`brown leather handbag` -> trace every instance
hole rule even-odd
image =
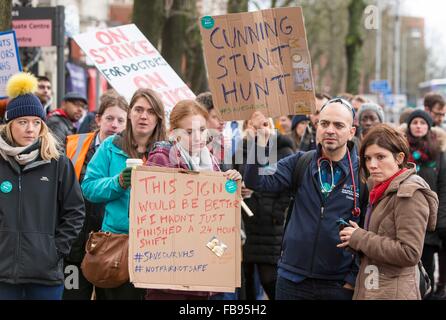
[[[86,253],[81,265],[82,272],[86,279],[97,287],[102,288],[115,288],[120,286],[129,281],[128,262],[128,234],[115,234],[108,232],[98,232],[91,232],[85,248]]]

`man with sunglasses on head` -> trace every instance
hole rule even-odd
[[[63,99],[61,107],[49,114],[47,121],[47,126],[51,129],[52,133],[56,136],[63,146],[65,146],[67,136],[75,134],[77,130],[74,124],[79,121],[82,117],[87,107],[87,100],[82,94],[75,92],[68,92]]]
[[[325,103],[331,99],[328,95],[324,94],[316,93],[315,98],[316,96],[316,103],[315,112],[309,116],[310,118],[310,123],[307,127],[302,138],[300,145],[299,150],[306,151],[315,150],[317,146],[316,139],[316,132],[317,126],[319,119],[319,114],[322,107]]]
[[[268,158],[260,159],[259,155],[255,164],[247,164],[245,171],[244,180],[247,187],[259,192],[292,193],[295,202],[290,206],[283,238],[281,255],[278,265],[278,276],[276,286],[276,300],[348,300],[352,298],[358,267],[354,254],[346,250],[340,250],[336,247],[340,242],[337,221],[341,219],[359,223],[361,212],[366,213],[366,203],[360,203],[359,188],[359,160],[356,149],[351,141],[356,133],[353,124],[355,113],[349,102],[338,97],[325,103],[320,112],[316,138],[319,143],[317,149],[307,152],[299,152],[272,164],[267,162]],[[258,137],[257,155],[266,154],[268,144],[267,134]],[[262,168],[258,163],[267,163]],[[256,150],[250,150],[252,157]]]

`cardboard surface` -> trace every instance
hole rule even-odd
[[[232,292],[241,285],[241,276],[240,201],[240,184],[231,183],[219,172],[192,172],[177,169],[139,166],[132,171],[132,185],[130,203],[129,264],[130,281],[137,287],[148,288],[224,292]]]
[[[273,117],[297,114],[310,114],[315,108],[314,88],[311,67],[311,60],[308,48],[301,7],[271,9],[254,12],[202,17],[200,21],[200,25],[203,42],[206,65],[208,70],[209,84],[213,97],[213,103],[224,120],[246,120],[256,111],[260,111],[269,117]]]

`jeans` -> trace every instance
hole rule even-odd
[[[353,295],[353,290],[343,288],[345,281],[327,280],[315,279],[307,278],[299,283],[295,283],[282,277],[278,276],[276,287],[276,300],[351,300]]]
[[[55,286],[42,285],[34,284],[12,284],[0,283],[0,300],[61,300],[64,288],[63,284]]]
[[[219,293],[210,297],[209,300],[239,300],[239,289],[238,287],[234,293],[228,292],[223,293]]]

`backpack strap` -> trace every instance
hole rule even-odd
[[[305,152],[298,160],[294,169],[292,180],[291,193],[291,199],[288,207],[286,216],[285,221],[284,230],[287,226],[288,225],[293,208],[295,199],[294,199],[303,179],[305,171],[309,166],[312,159],[316,151],[317,150],[310,150],[312,151]]]
[[[294,197],[298,190],[300,186],[304,176],[305,171],[309,166],[314,154],[315,154],[316,150],[313,150],[306,152],[301,156],[297,162],[293,173],[292,186],[292,196]]]

